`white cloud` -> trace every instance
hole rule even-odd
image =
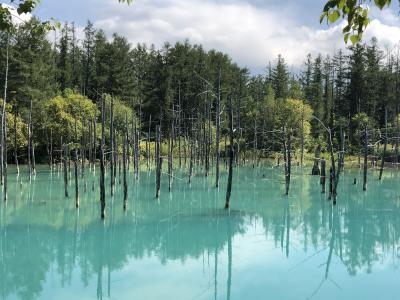
[[[200,43],[207,49],[213,48],[226,52],[237,62],[242,66],[246,66],[255,72],[261,71],[266,66],[268,61],[273,60],[280,54],[284,56],[289,65],[297,67],[303,63],[307,53],[318,54],[332,54],[334,50],[344,46],[341,30],[343,23],[328,28],[304,26],[289,17],[286,11],[269,10],[265,7],[257,7],[242,1],[229,2],[205,0],[144,0],[135,2],[132,6],[121,5],[111,1],[101,8],[95,25],[104,29],[109,34],[117,32],[127,37],[132,44],[139,43],[155,44],[158,48],[166,41],[173,43],[177,41],[188,39],[193,43]],[[392,24],[395,19],[386,12],[386,19],[391,18],[391,24],[387,25],[375,19],[366,32],[366,38],[376,36],[381,43],[390,47],[397,43],[400,36],[400,26]],[[317,20],[319,16],[309,16]]]

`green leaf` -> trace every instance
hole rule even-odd
[[[349,33],[345,33],[347,34],[344,34],[344,40],[347,45],[348,39],[350,34]]]
[[[375,5],[379,7],[377,8],[383,9],[386,5],[390,5],[390,2],[392,1],[388,0],[374,0]]]
[[[339,5],[339,0],[329,0],[325,5],[323,9],[323,12],[330,12],[328,11]]]
[[[351,41],[353,45],[357,44],[361,39],[361,34],[353,34],[355,35],[351,35],[350,38]]]
[[[328,15],[328,19],[330,23],[334,23],[335,22],[339,19],[340,15],[340,12],[338,10],[334,10],[333,12]]]
[[[327,13],[325,12],[321,14],[320,18],[320,22],[321,24],[327,15]]]

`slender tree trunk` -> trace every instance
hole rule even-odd
[[[216,110],[216,163],[216,186],[218,189],[219,185],[219,175],[220,153],[220,111],[221,89],[221,68],[219,68],[218,79],[218,89],[217,93]],[[229,191],[229,198],[227,193],[227,203],[229,208],[230,189]],[[230,146],[231,150],[230,150],[233,154],[232,144]],[[229,113],[233,114],[232,112]],[[229,121],[232,122],[232,120]],[[231,126],[233,126],[232,123]]]
[[[93,172],[95,173],[96,166],[97,152],[97,127],[96,129],[97,121],[97,117],[93,119]]]
[[[151,138],[150,140],[151,134],[151,116],[150,114],[149,123],[148,129],[147,142],[148,146],[147,151],[147,155],[146,153],[147,159],[147,167],[149,171],[150,167],[150,144]]]
[[[29,120],[28,129],[28,158],[29,174],[30,180],[33,173],[34,175],[35,173],[35,168],[36,170],[35,161],[35,155],[33,139],[33,130],[32,117],[33,101],[31,97],[30,102]]]
[[[367,159],[368,155],[368,134],[367,127],[366,125],[364,132],[364,162],[363,179],[363,191],[366,191],[367,187],[367,171],[368,163]]]
[[[84,130],[85,120],[82,120],[81,123],[81,145],[80,149],[81,163],[81,178],[83,179],[85,174],[85,170],[86,154],[86,149],[85,145],[86,143]]]
[[[189,183],[191,183],[191,180],[193,172],[193,143],[190,139],[190,152],[189,169]]]
[[[177,132],[178,140],[178,156],[179,168],[181,169],[182,164],[181,147],[181,113],[182,109],[181,98],[181,83],[179,80],[178,102],[179,107],[178,114],[178,128]]]
[[[115,98],[111,97],[110,114],[110,192],[112,197],[114,194],[115,181],[114,172],[114,116],[113,118],[114,110],[114,99]]]
[[[3,184],[3,200],[7,202],[7,115],[6,111],[7,99],[8,79],[9,67],[9,33],[7,33],[6,42],[6,69],[5,73],[4,92],[2,111],[2,124],[1,137],[2,141],[1,154],[1,181]]]
[[[254,131],[253,148],[253,167],[254,169],[257,158],[257,145],[258,147],[257,142],[257,120],[258,119],[254,118]]]
[[[88,123],[88,155],[89,167],[89,171],[93,170],[92,169],[92,165],[93,159],[92,154],[93,156],[92,145],[92,141],[93,137],[92,130],[92,123],[90,120]]]
[[[400,166],[399,165],[399,148],[400,132],[399,117],[399,110],[397,106],[396,115],[396,138],[395,143],[396,141],[395,152],[395,159],[396,167]]]
[[[6,100],[5,101],[4,99],[3,106],[3,147],[2,149],[4,153],[3,156],[3,169],[2,167],[3,173],[3,199],[6,203],[8,197],[7,188],[8,179],[7,168],[8,163],[7,162],[8,158],[7,157],[7,114],[5,110],[6,104]],[[5,100],[6,96],[5,94]]]
[[[66,145],[61,146],[63,147],[63,155],[62,159],[63,163],[64,179],[64,191],[65,197],[69,197],[68,192],[68,174],[67,165],[68,149],[68,145],[64,144]]]
[[[290,184],[291,168],[291,140],[290,133],[286,138],[286,128],[284,131],[284,150],[285,170],[285,177],[286,195],[290,194],[289,193]],[[287,141],[286,143],[286,139],[287,137]]]
[[[126,210],[127,206],[127,201],[128,189],[127,182],[126,169],[126,165],[127,153],[126,152],[128,135],[127,131],[128,121],[127,123],[127,118],[126,116],[125,127],[124,137],[123,148],[123,207],[124,211]]]
[[[168,175],[169,183],[168,181],[169,191],[173,190],[172,189],[173,171],[173,150],[174,132],[174,124],[172,124],[171,129],[171,136],[169,140],[168,147]]]
[[[384,167],[385,155],[386,155],[387,143],[388,136],[387,135],[387,109],[385,106],[385,130],[384,145],[382,157],[380,169],[379,176],[379,180],[383,179],[382,178],[383,171]]]
[[[75,117],[75,136],[74,159],[74,169],[75,187],[75,204],[76,208],[79,208],[79,188],[78,169],[78,159],[79,161],[78,153],[78,149],[77,126],[77,121]]]
[[[304,104],[302,104],[302,115],[301,120],[302,124],[301,137],[301,152],[300,163],[301,167],[303,167],[304,155],[304,123]]]
[[[51,127],[50,130],[50,164],[51,172],[53,171],[54,167],[54,159],[53,154],[54,156],[53,149],[53,132]]]
[[[228,209],[230,206],[230,201],[232,186],[233,169],[234,151],[234,139],[233,118],[233,114],[232,101],[230,97],[229,102],[229,136],[230,140],[229,155],[229,160],[228,179],[226,197],[225,205],[225,209]]]
[[[31,120],[31,114],[29,114],[28,131],[28,154],[27,152],[28,160],[28,164],[29,180],[31,180],[32,174],[32,169],[31,152],[32,154],[31,147],[31,124],[30,126]]]
[[[333,198],[333,203],[335,206],[336,202],[337,190],[338,178],[338,174],[336,177],[336,170],[334,154],[332,139],[332,132],[330,128],[328,131],[329,137],[328,141],[328,145],[330,153],[331,162],[330,175],[330,194],[329,199]]]
[[[332,199],[334,190],[334,178],[335,176],[333,172],[334,172],[332,166],[331,166],[329,170],[329,198],[327,199]]]
[[[105,161],[104,163],[105,155],[105,104],[104,97],[102,97],[101,114],[101,137],[100,158],[100,193],[101,215],[101,219],[105,219],[105,209],[106,205],[105,198]]]
[[[79,208],[80,205],[79,200],[79,187],[78,170],[78,162],[79,158],[78,157],[78,153],[77,146],[75,146],[75,150],[74,151],[75,155],[74,164],[75,182],[75,202],[76,208]]]
[[[159,198],[161,181],[162,160],[161,153],[161,132],[160,125],[158,125],[156,130],[157,132],[157,136],[156,140],[157,145],[156,150],[156,158],[157,162],[156,167],[157,165],[156,172],[156,198]]]
[[[139,132],[137,129],[135,124],[135,129],[134,136],[135,134],[134,152],[135,170],[135,177],[137,181],[139,178],[139,146],[140,142],[139,137]]]
[[[19,168],[18,155],[18,151],[17,134],[17,116],[18,110],[17,105],[15,105],[14,116],[14,159],[17,171],[17,176],[19,176],[20,172]]]
[[[341,127],[341,145],[340,162],[340,170],[343,171],[344,169],[345,150],[345,132]]]
[[[321,149],[321,145],[318,145],[315,151],[314,165],[313,166],[312,171],[312,175],[320,175],[320,169],[319,165]]]
[[[322,193],[325,193],[326,183],[326,163],[325,159],[322,159],[321,162],[321,173],[320,182],[322,189]]]

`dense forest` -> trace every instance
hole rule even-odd
[[[358,44],[325,57],[308,55],[305,59],[304,68],[296,74],[290,74],[284,58],[280,56],[270,63],[265,74],[252,76],[248,70],[235,64],[228,55],[214,50],[206,51],[199,45],[192,45],[187,41],[171,45],[166,43],[161,50],[144,44],[133,46],[125,38],[115,33],[110,41],[101,29],[95,29],[89,21],[86,27],[83,40],[78,40],[74,24],[65,24],[59,35],[55,34],[53,40],[34,24],[40,21],[34,19],[8,35],[3,33],[1,37],[1,82],[5,83],[6,57],[7,48],[9,53],[8,96],[7,100],[9,152],[13,154],[15,145],[21,160],[27,160],[27,148],[30,136],[38,158],[47,157],[51,134],[54,146],[60,148],[60,138],[69,141],[75,139],[74,126],[77,121],[78,139],[88,133],[90,121],[98,120],[100,98],[106,95],[106,104],[115,99],[116,132],[123,132],[125,114],[129,115],[128,122],[140,129],[142,137],[148,134],[149,124],[153,139],[156,124],[161,124],[163,136],[169,136],[172,127],[176,129],[175,136],[189,136],[196,129],[210,126],[210,131],[215,132],[217,103],[220,96],[221,124],[222,135],[228,131],[227,108],[228,99],[232,99],[236,137],[244,151],[255,149],[265,154],[280,150],[281,145],[273,132],[284,127],[295,129],[303,128],[305,149],[312,152],[316,144],[326,144],[326,135],[320,121],[334,130],[340,128],[346,131],[351,145],[357,150],[359,141],[357,133],[366,124],[378,131],[385,126],[385,114],[390,130],[398,127],[400,84],[399,57],[397,51],[382,51],[374,40],[367,44]],[[11,154],[8,160],[13,161]]]
[[[380,179],[385,161],[398,162],[400,128],[399,123],[400,69],[397,49],[383,51],[378,47],[375,39],[366,44],[358,44],[325,56],[306,56],[303,69],[292,75],[282,55],[269,64],[264,75],[251,75],[249,70],[234,63],[228,55],[214,50],[206,51],[199,45],[192,45],[187,41],[171,45],[167,43],[160,49],[142,44],[132,47],[127,39],[117,34],[108,39],[104,31],[95,28],[90,21],[85,28],[83,40],[78,40],[75,25],[66,23],[59,31],[47,32],[38,19],[34,19],[1,36],[1,79],[4,84],[6,103],[2,125],[2,162],[28,163],[30,174],[34,174],[36,162],[47,162],[51,166],[64,163],[74,155],[75,171],[80,160],[83,175],[86,161],[93,166],[98,158],[103,171],[107,160],[115,178],[117,164],[124,163],[124,170],[132,157],[136,178],[139,171],[140,157],[144,157],[148,167],[154,159],[159,179],[162,167],[162,157],[168,156],[169,183],[172,181],[173,155],[177,158],[180,167],[190,159],[189,182],[192,175],[193,160],[203,166],[206,177],[210,173],[211,165],[215,162],[216,187],[218,186],[220,157],[229,157],[229,176],[231,177],[233,163],[240,164],[250,158],[254,164],[264,158],[272,157],[285,162],[286,194],[290,183],[290,166],[294,163],[301,165],[308,159],[314,159],[312,174],[325,177],[325,157],[330,160],[330,193],[336,198],[336,187],[346,155],[357,155],[361,168],[361,153],[364,157],[364,190],[366,189],[367,157],[371,157],[374,166],[381,157]],[[230,196],[231,178],[228,184],[227,200]],[[158,178],[156,187],[158,197],[160,182]]]

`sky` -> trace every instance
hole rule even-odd
[[[240,66],[249,68],[253,74],[264,72],[269,61],[274,62],[278,54],[282,54],[290,68],[297,69],[303,64],[308,53],[328,55],[345,46],[341,32],[345,22],[341,20],[337,24],[329,26],[319,24],[319,17],[325,0],[158,0],[135,0],[132,5],[121,4],[116,0],[42,0],[34,14],[42,19],[55,18],[60,21],[74,22],[82,30],[88,20],[94,21],[95,26],[104,30],[110,38],[114,31],[125,36],[133,45],[137,43],[153,44],[159,48],[167,41],[171,43],[187,39],[192,43],[202,44],[205,49],[215,49],[228,53]],[[366,42],[375,36],[383,49],[393,50],[400,41],[400,20],[398,2],[393,0],[394,6],[381,11],[371,8],[372,21],[364,36]]]

